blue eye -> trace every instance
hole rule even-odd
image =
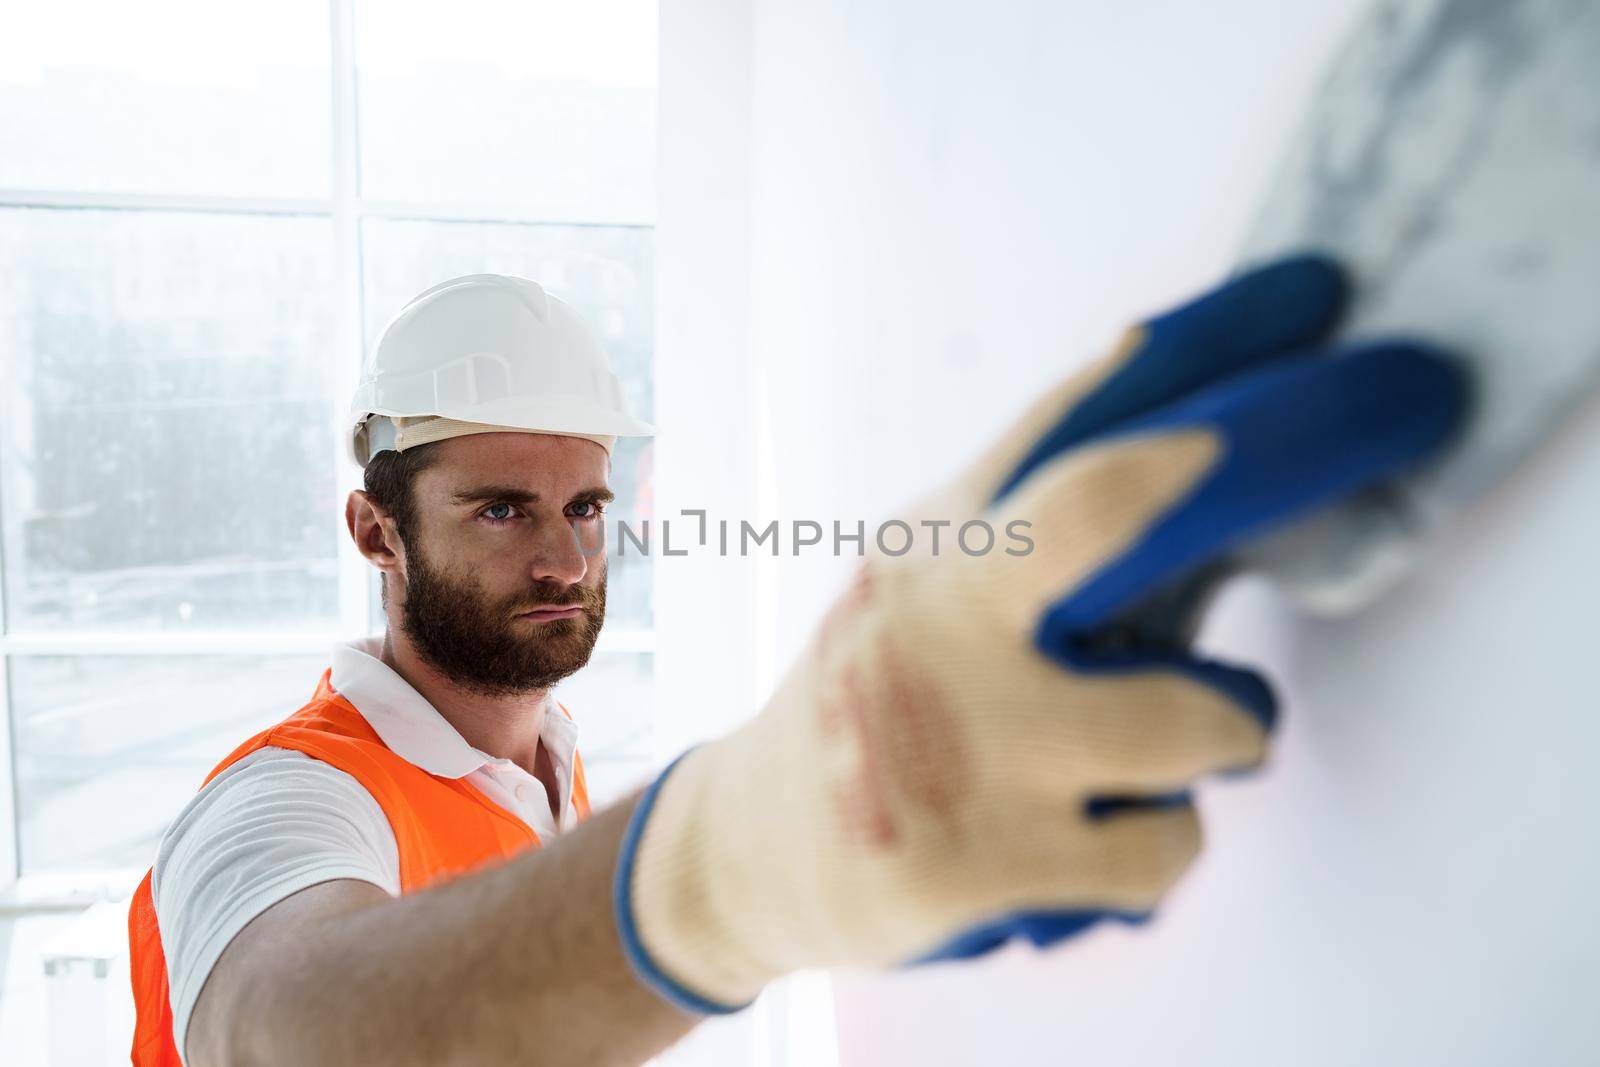
[[[513,510],[511,505],[502,502],[492,504],[481,513],[483,517],[487,519],[492,523],[501,523],[509,521],[513,516],[509,513]],[[505,509],[508,514],[502,515],[492,514],[501,509]]]
[[[601,505],[595,502],[581,502],[572,505],[569,509],[569,514],[572,518],[581,519],[588,519],[597,517],[602,513],[603,509]]]

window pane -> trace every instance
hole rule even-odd
[[[11,669],[21,855],[24,872],[115,867],[141,868],[151,863],[162,831],[200,786],[209,770],[246,738],[295,711],[309,699],[329,660],[328,656],[15,657]]]
[[[482,202],[517,206],[548,218],[569,221],[648,221],[654,217],[655,113],[657,32],[655,0],[587,0],[583,4],[540,0],[510,5],[496,0],[460,0],[443,19],[437,5],[416,0],[366,1],[356,5],[363,194],[373,199],[433,202]]]
[[[579,727],[579,747],[588,780],[591,800],[596,808],[609,804],[646,782],[653,766],[653,726],[655,714],[653,656],[647,653],[612,653],[594,656],[590,664],[556,688],[555,697],[569,710]]]
[[[412,297],[447,278],[476,273],[502,273],[531,278],[573,305],[597,332],[623,382],[632,413],[647,420],[651,417],[653,330],[653,234],[644,228],[368,220],[363,225],[364,300],[366,344],[372,346],[386,323]],[[618,557],[614,530],[608,541],[611,551],[607,625],[634,628],[649,627],[651,615],[650,561],[636,552]],[[611,486],[617,497],[608,513],[633,523],[649,514],[651,483],[649,439],[620,439],[614,454]]]
[[[336,474],[331,226],[325,219],[12,208],[0,211],[0,504],[8,624],[14,630],[267,628],[331,624],[337,619],[336,537],[341,533]]]
[[[284,0],[268,5],[217,4],[199,0],[51,0],[47,3],[7,5],[0,25],[0,186],[46,189],[305,197],[329,195],[331,86],[327,0]]]

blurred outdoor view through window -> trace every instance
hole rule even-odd
[[[430,4],[295,0],[256,9],[167,0],[133,7],[101,0],[71,0],[33,8],[20,29],[0,15],[0,615],[11,748],[21,872],[144,867],[165,824],[234,744],[305,703],[336,640],[381,628],[370,567],[342,546],[342,494],[359,476],[342,456],[338,428],[363,352],[406,299],[444,278],[483,271],[529,276],[574,305],[603,339],[638,415],[652,417],[655,4],[630,0],[577,5],[462,3],[443,21]],[[602,801],[642,775],[649,762],[652,706],[651,575],[647,559],[613,560],[608,630],[592,663],[559,693],[578,719],[593,790]],[[650,510],[650,443],[623,441],[613,463],[614,515],[642,518]],[[152,30],[178,20],[189,28],[179,37]]]

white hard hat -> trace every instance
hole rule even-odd
[[[413,298],[386,327],[366,361],[345,427],[351,456],[362,467],[375,453],[467,433],[518,430],[590,438],[610,450],[616,436],[650,436],[655,428],[628,414],[620,385],[601,346],[572,309],[531,280],[491,273],[452,278]]]

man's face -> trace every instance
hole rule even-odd
[[[607,487],[608,459],[602,447],[583,439],[528,433],[485,433],[440,441],[440,459],[417,476],[413,491],[417,527],[406,547],[407,572],[399,623],[423,659],[459,685],[487,695],[512,695],[549,687],[582,667],[589,659],[604,621],[606,586],[605,531],[601,512],[613,496]]]

